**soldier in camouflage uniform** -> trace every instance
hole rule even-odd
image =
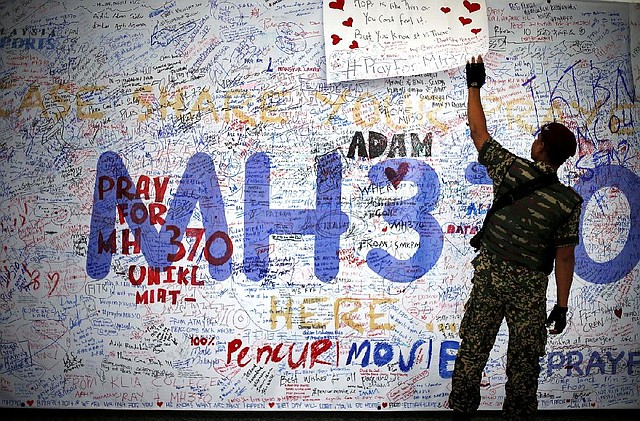
[[[578,242],[578,231],[582,199],[574,190],[558,182],[540,189],[495,212],[486,226],[479,253],[473,261],[474,270],[473,285],[460,328],[461,344],[456,358],[449,403],[454,412],[454,419],[466,420],[479,407],[481,376],[503,319],[506,319],[509,333],[503,415],[507,420],[532,420],[537,410],[537,392],[540,369],[538,358],[544,354],[548,327],[553,325],[552,334],[559,333],[565,328],[569,293],[575,262],[574,249]],[[479,162],[485,166],[492,180],[496,197],[518,185],[547,173],[556,172],[559,166],[576,151],[576,140],[572,132],[559,122],[544,125],[531,147],[532,162],[516,156],[504,148],[489,135],[480,97],[480,89],[486,80],[482,57],[467,64],[466,70],[468,89],[468,120],[472,139],[479,153]],[[546,315],[546,292],[549,274],[555,260],[557,303],[547,319]]]

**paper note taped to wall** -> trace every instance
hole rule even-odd
[[[422,0],[324,0],[323,9],[327,79],[329,83],[349,80],[382,78],[430,73],[462,66],[470,57],[488,52],[488,19],[484,0],[441,0],[429,2]]]

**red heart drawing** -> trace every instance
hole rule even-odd
[[[342,22],[342,25],[348,27],[352,27],[353,22],[353,18],[351,17],[348,18],[348,19]]]
[[[461,16],[459,19],[463,26],[471,23],[472,21],[472,19],[463,17]]]
[[[389,180],[395,186],[393,187],[397,187],[397,183],[395,182],[397,175],[396,171],[392,168],[390,167],[386,167],[385,170],[385,174]]]
[[[268,404],[270,408],[273,408],[274,406],[274,402],[269,402]]]
[[[482,31],[482,28],[473,28],[475,29],[471,29],[471,32],[477,35],[478,33]]]
[[[393,168],[389,167],[385,167],[385,174],[396,190],[401,181],[402,182],[407,173],[408,173],[409,167],[408,163],[403,162],[399,165],[397,173]]]
[[[332,35],[331,36],[332,40],[332,44],[335,45],[339,43],[342,39],[342,38],[335,34],[334,34]]]
[[[351,44],[350,46],[349,44],[349,48],[351,49],[354,49],[359,48],[358,42],[354,40],[353,40]]]
[[[463,3],[464,7],[471,13],[480,10],[481,6],[479,3],[472,3],[467,0],[464,0]]]
[[[387,407],[387,403],[385,402],[383,402],[382,405],[383,408],[386,408]]]
[[[329,3],[329,7],[332,9],[344,10],[343,7],[344,9],[345,0],[337,0]]]
[[[614,314],[620,319],[622,315],[622,308],[616,308],[618,309],[614,309]]]
[[[447,7],[441,7],[440,10],[444,13],[446,14],[450,12],[451,10],[451,8]]]
[[[156,401],[156,403],[158,407],[162,407],[163,406],[163,402],[158,401],[157,403]]]
[[[29,407],[31,407],[34,403],[34,401],[33,400],[29,400],[27,401],[26,402]]]

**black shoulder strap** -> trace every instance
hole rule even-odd
[[[517,186],[498,197],[486,214],[483,224],[484,225],[495,212],[504,207],[512,204],[516,201],[530,194],[539,189],[559,182],[556,172],[546,174],[528,181]]]

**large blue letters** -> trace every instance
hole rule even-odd
[[[127,214],[125,219],[131,231],[139,231],[140,248],[149,266],[163,268],[171,265],[179,251],[178,246],[186,230],[197,203],[199,202],[202,216],[202,222],[207,240],[205,253],[218,260],[217,265],[209,264],[210,276],[219,281],[227,279],[231,274],[230,242],[224,210],[224,206],[213,162],[209,156],[199,152],[190,159],[170,206],[166,219],[159,231],[151,222],[150,217],[140,221],[135,221],[135,215]],[[102,247],[107,238],[114,238],[115,232],[116,209],[118,205],[145,207],[141,199],[131,192],[127,196],[117,197],[117,189],[106,189],[100,185],[107,178],[114,180],[124,180],[129,187],[133,185],[127,169],[118,155],[110,151],[101,155],[97,167],[86,269],[88,275],[95,279],[102,279],[109,273],[112,255],[115,251],[112,247],[107,250]]]
[[[576,249],[576,274],[585,280],[597,284],[606,284],[618,281],[630,273],[637,264],[640,258],[637,246],[640,236],[640,178],[630,170],[621,166],[609,165],[594,168],[591,178],[582,180],[575,186],[576,190],[584,199],[580,226],[581,238],[584,238],[584,232],[585,210],[590,200],[599,189],[607,187],[615,187],[625,194],[630,206],[630,213],[629,218],[630,224],[628,237],[622,250],[617,256],[608,261],[600,263],[594,261],[588,254],[582,240]]]
[[[115,232],[116,210],[125,207],[131,212],[120,214],[120,220],[127,223],[129,230],[123,230],[122,249],[134,245],[140,249],[149,266],[160,268],[168,267],[185,255],[181,242],[184,234],[189,235],[189,222],[198,203],[207,240],[204,251],[212,278],[221,281],[231,277],[233,244],[229,236],[223,200],[213,162],[208,155],[199,152],[189,160],[165,219],[158,229],[151,219],[139,217],[149,211],[135,189],[125,165],[117,154],[108,152],[101,155],[97,167],[86,268],[88,275],[95,279],[104,278],[109,272],[115,247]],[[248,278],[254,281],[263,280],[269,270],[269,236],[275,234],[314,235],[314,255],[315,275],[323,282],[328,282],[338,276],[340,237],[349,227],[349,218],[341,209],[342,164],[337,152],[317,159],[316,209],[272,209],[270,205],[270,160],[266,154],[258,153],[248,158],[245,177],[244,256],[243,269]],[[370,269],[385,279],[400,283],[412,282],[427,273],[438,262],[443,246],[442,229],[431,213],[438,201],[440,188],[437,174],[428,164],[414,159],[400,158],[386,160],[373,166],[369,172],[371,183],[379,187],[399,184],[399,180],[414,182],[418,193],[409,199],[391,201],[384,208],[384,219],[390,224],[415,230],[420,235],[417,250],[408,260],[400,260],[381,248],[371,249],[367,255],[367,263]],[[583,241],[576,247],[576,274],[586,281],[601,284],[616,282],[629,274],[638,263],[640,256],[635,246],[640,239],[640,177],[624,166],[608,165],[595,168],[574,187],[584,199],[580,233],[584,239],[585,209],[600,188],[613,187],[624,193],[630,204],[629,234],[620,253],[607,262],[596,262],[588,255]],[[467,168],[467,181],[480,184],[489,181],[477,168]],[[118,194],[113,180],[118,180],[119,186],[127,194]],[[132,233],[135,239],[124,238]]]
[[[419,245],[413,256],[407,260],[400,260],[390,255],[387,251],[377,248],[371,249],[367,255],[367,264],[376,273],[386,279],[400,283],[407,283],[418,279],[429,271],[436,263],[440,256],[443,245],[443,234],[440,225],[430,213],[435,207],[439,198],[440,184],[436,173],[427,163],[412,159],[399,158],[387,160],[372,167],[369,173],[369,178],[375,186],[386,186],[390,181],[390,174],[401,175],[402,181],[412,181],[417,187],[417,194],[409,199],[395,201],[385,206],[384,219],[390,224],[405,224],[419,233]]]
[[[337,276],[339,268],[338,252],[340,245],[340,235],[346,231],[349,225],[349,219],[341,209],[342,167],[339,154],[333,153],[322,157],[317,161],[316,209],[271,209],[270,204],[270,160],[266,154],[258,153],[249,158],[246,165],[245,196],[244,272],[249,280],[260,281],[265,277],[269,268],[269,236],[273,234],[292,234],[313,235],[315,239],[314,250],[315,275],[323,282],[329,282]]]

